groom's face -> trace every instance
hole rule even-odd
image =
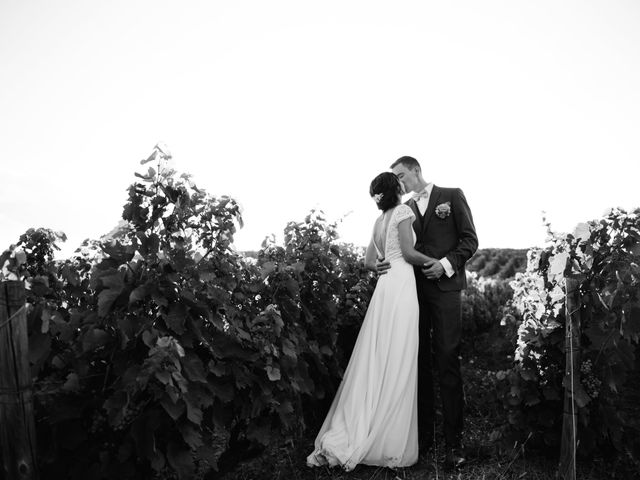
[[[392,170],[393,172],[398,178],[403,185],[406,192],[414,191],[418,190],[420,186],[419,177],[419,171],[418,167],[409,169],[402,164],[397,164]]]

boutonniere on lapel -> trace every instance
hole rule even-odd
[[[443,219],[447,217],[451,214],[451,202],[446,202],[436,206],[435,210],[435,214],[440,218]]]

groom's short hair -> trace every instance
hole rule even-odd
[[[398,164],[402,164],[405,168],[410,169],[417,167],[421,170],[421,167],[418,161],[414,158],[410,156],[402,156],[393,163],[390,167],[392,169],[398,165]]]

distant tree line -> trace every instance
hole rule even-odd
[[[495,248],[488,248],[486,249],[479,249],[473,257],[468,262],[466,268],[472,272],[476,272],[479,277],[506,279],[514,278],[516,273],[525,271],[527,260],[527,249]],[[246,257],[253,258],[258,258],[259,251],[245,251],[241,253]]]

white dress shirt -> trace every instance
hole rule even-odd
[[[417,199],[416,204],[421,215],[424,216],[424,214],[427,208],[429,199],[431,195],[431,193],[433,189],[433,183],[428,183],[426,187],[421,191],[424,191],[427,195],[427,197],[421,197],[418,201]]]

